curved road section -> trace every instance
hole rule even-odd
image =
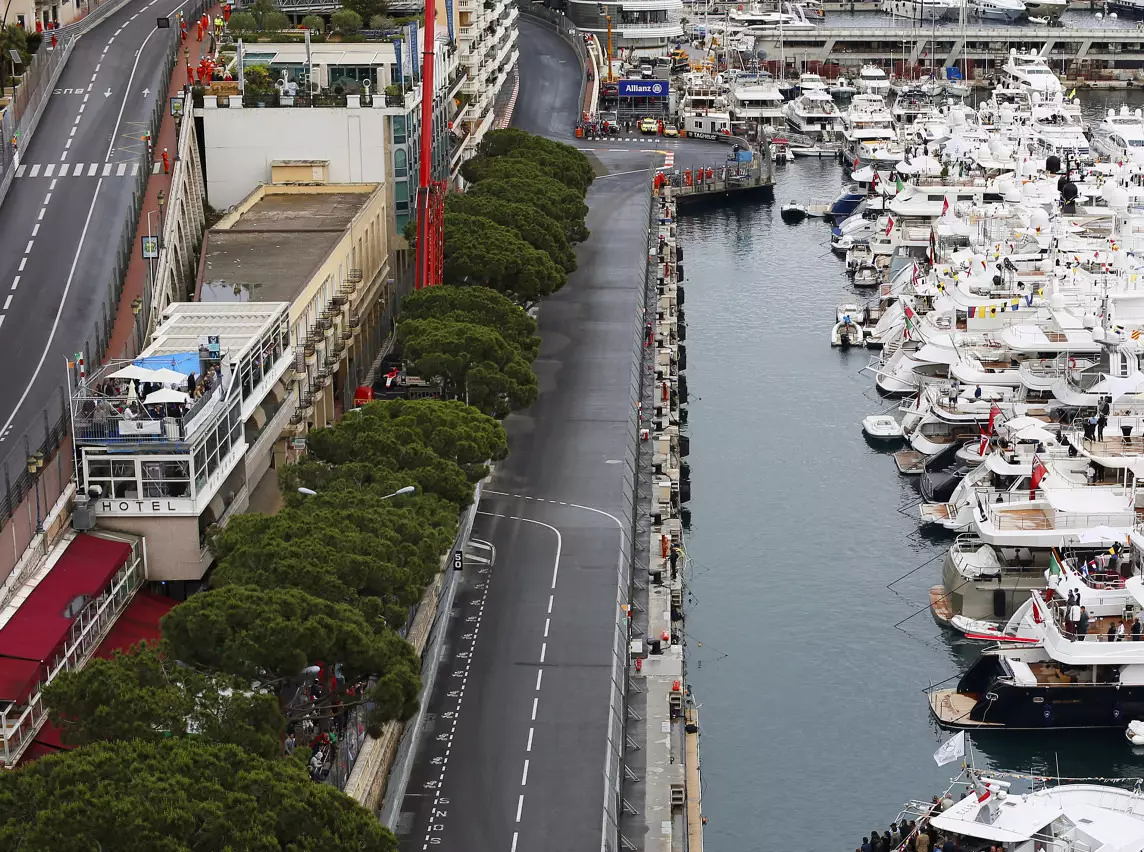
[[[54,417],[58,414],[58,390],[66,381],[64,360],[82,349],[88,339],[94,347],[96,323],[107,322],[106,303],[115,272],[118,246],[134,223],[127,220],[139,171],[148,168],[144,140],[155,99],[167,91],[166,58],[177,29],[157,29],[156,20],[188,5],[177,0],[136,0],[108,17],[77,41],[27,150],[20,151],[20,167],[0,210],[0,399],[0,458],[24,449],[21,437],[35,424],[29,439],[33,450],[40,441],[45,409]]]
[[[588,193],[590,238],[578,251],[579,266],[564,288],[545,302],[538,317],[543,346],[535,366],[543,391],[533,408],[505,420],[512,451],[483,495],[472,536],[491,545],[492,561],[467,565],[449,622],[446,647],[397,827],[403,849],[467,852],[587,852],[614,848],[615,827],[604,819],[606,775],[616,770],[608,742],[620,573],[626,571],[628,504],[632,475],[627,461],[633,441],[631,375],[640,351],[641,295],[645,262],[649,152],[639,152],[644,169],[601,176]],[[580,71],[575,53],[550,29],[521,20],[520,92],[513,120],[518,127],[568,141],[578,110]]]

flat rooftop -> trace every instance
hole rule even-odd
[[[355,192],[303,192],[275,193],[267,186],[267,192],[233,221],[227,219],[207,232],[200,271],[199,288],[201,302],[292,302],[310,281],[356,216],[371,200],[375,187]]]

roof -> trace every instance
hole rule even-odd
[[[141,641],[157,641],[160,637],[160,619],[179,603],[173,599],[144,592],[139,592],[130,604],[119,617],[108,634],[94,652],[94,656],[106,659],[112,658],[117,651],[126,651]]]
[[[65,613],[74,600],[82,596],[95,596],[102,592],[116,573],[128,560],[132,548],[125,542],[79,533],[59,560],[39,583],[0,631],[0,699],[22,701],[41,678],[42,663],[51,659],[67,638],[76,616]]]
[[[295,192],[265,194],[229,227],[216,226],[209,231],[205,241],[200,276],[200,298],[202,302],[258,302],[277,301],[292,302],[310,281],[349,227],[354,218],[371,200],[373,192]]]
[[[208,336],[218,336],[222,354],[230,353],[235,362],[250,344],[256,343],[272,328],[280,324],[289,304],[284,302],[264,302],[256,304],[226,304],[195,302],[174,302],[164,311],[159,326],[152,336],[152,343],[143,351],[142,356],[175,355],[197,350]]]

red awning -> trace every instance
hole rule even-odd
[[[22,701],[39,678],[39,663],[50,660],[66,639],[75,618],[64,614],[71,603],[80,596],[96,596],[104,590],[113,576],[128,560],[131,548],[129,544],[79,533],[47,575],[35,588],[13,616],[0,630],[0,699]]]
[[[160,638],[159,620],[179,602],[172,599],[143,592],[139,592],[132,602],[120,616],[108,634],[95,651],[95,656],[103,658],[111,658],[117,650],[127,651],[134,645],[143,641],[154,641]]]

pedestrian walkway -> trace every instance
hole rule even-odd
[[[127,163],[73,163],[21,164],[16,170],[16,178],[36,178],[87,177],[91,178],[104,177],[130,177],[139,175],[142,164],[138,161]],[[161,164],[155,163],[154,171],[158,171]]]
[[[135,355],[136,337],[134,332],[137,320],[131,309],[132,301],[142,295],[147,278],[147,261],[142,258],[136,237],[117,314],[107,348],[107,360]],[[176,120],[166,111],[153,146],[153,162],[135,233],[145,233],[148,213],[154,221],[159,210],[158,198],[160,191],[166,196],[170,191],[170,173],[163,170],[163,153],[167,150],[171,169],[178,146]],[[181,43],[180,58],[174,66],[165,100],[183,93],[186,77],[180,70],[182,65],[197,66],[204,56],[209,56],[212,39],[196,40],[197,22],[191,20],[191,31],[188,38]],[[221,4],[209,8],[206,13],[211,21],[222,14]]]

